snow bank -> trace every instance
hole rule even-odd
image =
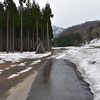
[[[100,48],[100,39],[96,38],[98,39],[93,39],[93,40],[89,42],[91,43],[86,43],[85,46],[89,46],[87,47],[92,46],[99,46]]]
[[[14,74],[8,77],[7,79],[10,79],[18,76],[23,73],[30,71],[32,68],[33,67],[30,67],[26,69],[19,72],[16,73],[18,74]]]
[[[71,61],[75,63],[78,69],[81,73],[84,78],[85,81],[90,84],[91,91],[94,95],[94,100],[100,100],[100,56],[99,57],[100,53],[100,49],[84,49],[80,48],[82,49],[70,50],[66,51],[66,55],[65,57],[66,59],[70,59]],[[99,99],[96,98],[98,98],[99,96]]]
[[[0,60],[1,58],[0,63],[4,63],[4,59],[6,61],[12,61],[13,63],[18,62],[19,62],[24,59],[36,59],[45,57],[51,55],[51,52],[47,52],[43,54],[35,54],[35,52],[24,52],[22,53],[18,52],[12,53],[0,52]]]

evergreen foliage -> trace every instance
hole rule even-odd
[[[51,19],[49,19],[53,17],[53,15],[49,4],[48,2],[42,10],[41,11],[39,4],[34,1],[36,0],[33,0],[33,3],[31,4],[30,0],[19,0],[19,3],[20,5],[17,9],[16,5],[13,0],[7,0],[3,2],[5,3],[1,3],[0,1],[0,41],[0,51],[19,51],[29,51],[31,47],[31,50],[36,50],[37,44],[38,46],[39,41],[41,41],[43,42],[45,47],[48,45],[46,44],[47,38],[47,20],[48,22],[48,27],[49,39],[51,40],[53,37],[53,35],[51,23]],[[24,4],[26,1],[26,7],[23,6],[23,2]],[[49,44],[50,46],[50,43]]]
[[[69,34],[66,36],[58,37],[60,38],[55,38],[53,41],[53,45],[56,46],[61,46],[59,47],[67,46],[80,45],[78,44],[82,41],[82,37],[81,34],[77,33],[73,33],[75,34]]]

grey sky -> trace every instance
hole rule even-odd
[[[66,28],[71,26],[74,25],[82,23],[88,21],[95,20],[99,20],[100,18],[100,0],[34,0],[37,2],[38,2],[41,7],[42,8],[47,2],[48,1],[50,4],[52,11],[54,15],[54,18],[52,20],[52,24],[54,24],[54,25]],[[20,0],[14,0],[18,5],[18,1]],[[0,0],[0,1],[4,1],[2,0]]]

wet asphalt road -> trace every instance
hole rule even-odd
[[[44,63],[40,69],[39,68],[38,74],[35,80],[32,85],[32,87],[26,100],[93,100],[93,96],[90,92],[88,88],[88,86],[82,79],[80,75],[76,70],[75,67],[72,67],[72,64],[69,64],[69,61],[66,61],[62,59],[51,59],[49,60],[48,60]]]

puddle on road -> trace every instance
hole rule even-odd
[[[43,70],[43,82],[45,85],[48,81],[49,83],[50,77],[50,76],[52,68],[52,60],[50,60],[47,64]],[[47,65],[48,65],[48,66],[47,67]]]

